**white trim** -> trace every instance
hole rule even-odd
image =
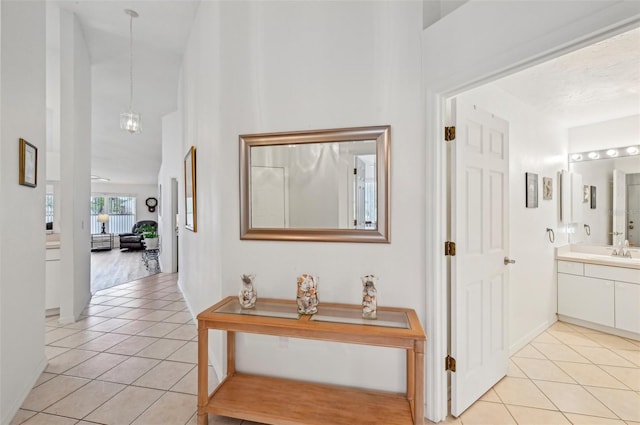
[[[221,364],[219,359],[214,355],[215,351],[211,349],[211,344],[210,342],[208,352],[209,350],[209,364],[213,367],[216,378],[219,383],[220,381],[220,377],[227,376],[221,372],[223,372],[222,364]],[[184,301],[194,322],[197,327],[197,320],[196,318],[198,313],[194,311],[193,307],[189,302],[188,298],[185,294],[182,281],[180,274],[177,281],[178,288],[179,288]]]
[[[425,411],[426,417],[433,422],[444,421],[448,414],[447,373],[444,369],[444,359],[447,354],[449,309],[447,302],[447,282],[446,257],[441,253],[447,229],[446,204],[447,189],[446,184],[446,151],[442,133],[445,125],[445,102],[446,98],[598,41],[637,26],[640,22],[640,2],[626,1],[602,3],[602,8],[593,12],[587,2],[575,2],[575,19],[571,18],[564,9],[564,22],[556,21],[551,23],[527,14],[513,14],[514,3],[508,2],[501,3],[469,2],[423,32],[423,82],[425,91],[427,163],[426,199],[434,203],[436,208],[427,208],[426,225],[427,248],[426,323],[425,329],[427,333]],[[447,44],[448,51],[442,56],[440,49],[443,43],[439,42],[431,52],[427,40],[435,31],[442,40],[462,26],[473,27],[476,22],[482,22],[480,32],[487,28],[503,28],[503,16],[495,10],[499,7],[509,11],[510,26],[530,29],[511,37],[496,37],[488,52],[483,52],[483,42],[470,43],[462,38],[454,45]],[[482,63],[458,68],[458,73],[438,75],[438,68],[451,59],[454,64],[464,43],[486,55]],[[566,6],[566,2],[540,2],[540,10]],[[530,28],[533,22],[540,30],[547,26],[549,30],[540,37],[533,37]],[[523,7],[531,7],[532,2],[522,2]],[[520,42],[519,49],[512,47],[515,41]],[[470,20],[475,15],[483,19]]]
[[[509,356],[511,357],[523,348],[538,336],[558,321],[555,316],[554,319],[550,320],[544,322],[538,326],[533,330],[517,341],[509,346]]]
[[[35,385],[37,381],[44,371],[48,363],[46,356],[43,349],[43,357],[33,371],[33,373],[30,380],[24,380],[21,388],[16,390],[17,396],[13,398],[13,403],[3,412],[4,416],[0,420],[0,424],[10,424],[13,419]]]

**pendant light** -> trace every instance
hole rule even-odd
[[[130,93],[129,108],[127,112],[122,112],[120,115],[120,128],[127,131],[132,134],[139,134],[141,130],[141,115],[138,113],[133,111],[133,18],[137,18],[139,16],[136,11],[129,9],[125,9],[124,11],[130,18],[130,65],[129,69],[130,87]]]

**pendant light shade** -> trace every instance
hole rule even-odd
[[[141,130],[141,114],[133,111],[133,18],[137,18],[139,16],[136,11],[129,9],[125,9],[124,11],[130,18],[130,62],[129,66],[130,92],[129,107],[128,111],[120,113],[120,128],[127,131],[132,134],[139,134]]]

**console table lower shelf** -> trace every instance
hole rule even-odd
[[[336,425],[371,424],[400,425],[413,424],[411,405],[404,394],[398,394],[305,382],[293,380],[240,373],[236,373],[225,380],[210,397],[207,407],[207,412],[241,419],[275,424]]]
[[[426,337],[415,311],[410,309],[385,307],[379,308],[377,320],[362,320],[362,305],[322,303],[316,315],[298,315],[295,300],[259,299],[254,309],[242,310],[236,297],[228,297],[198,315],[198,425],[207,425],[209,413],[275,425],[350,425],[357,424],[424,425],[424,353]],[[244,373],[235,370],[236,336],[238,332],[396,348],[406,351],[406,393],[396,393],[309,382]],[[208,393],[208,332],[213,329],[226,331],[227,374],[212,394]]]

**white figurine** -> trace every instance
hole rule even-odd
[[[365,319],[377,319],[377,291],[376,287],[377,279],[374,275],[366,275],[361,277],[362,282],[363,286],[363,291],[362,293],[363,299],[362,303],[363,309],[362,317]]]
[[[303,274],[297,278],[297,295],[298,313],[308,315],[317,313],[318,308],[317,285],[319,279],[315,276],[308,274]]]
[[[243,274],[241,277],[243,286],[238,295],[239,302],[242,308],[254,308],[257,300],[257,292],[253,286],[253,281],[256,276],[252,274],[248,275]]]

